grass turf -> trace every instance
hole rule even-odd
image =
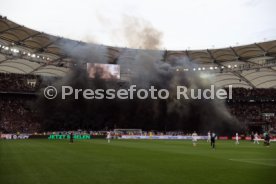
[[[109,144],[104,140],[97,140],[75,141],[74,144],[70,144],[65,140],[0,140],[0,183],[5,184],[52,184],[85,183],[94,184],[99,183],[104,184],[108,183],[117,184],[129,183],[133,184],[137,183],[141,184],[148,183],[152,184],[159,183],[182,183],[189,184],[202,183],[206,184],[211,183],[219,183],[234,184],[249,183],[253,184],[258,183],[267,184],[276,182],[276,144],[274,143],[268,148],[261,145],[255,145],[250,142],[241,141],[240,145],[235,145],[233,141],[217,141],[217,149],[213,151],[205,141],[199,141],[197,146],[193,147],[191,141],[149,140],[114,140]]]

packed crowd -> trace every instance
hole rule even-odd
[[[37,116],[36,118],[34,113],[32,112],[27,105],[29,100],[32,100],[30,99],[25,97],[19,96],[21,97],[15,96],[11,97],[6,95],[1,95],[0,98],[0,132],[13,133],[18,133],[16,132],[25,133],[33,133],[37,131],[39,131],[40,127]]]
[[[228,104],[228,108],[231,114],[239,120],[243,122],[254,123],[272,123],[272,122],[276,123],[276,104],[272,102],[270,103],[261,103],[257,102],[253,103],[247,102],[245,103],[232,103]]]
[[[34,95],[30,94],[24,96],[23,93],[32,93],[39,89],[46,84],[39,76],[32,75],[14,74],[0,73],[0,132],[10,132],[14,133],[19,132],[33,132],[40,131],[39,119],[36,113],[32,111],[28,102],[34,100]],[[233,101],[228,101],[227,105],[230,113],[235,117],[242,122],[257,123],[267,123],[276,124],[276,89],[255,89],[233,88]],[[183,134],[185,132],[171,132],[176,135]],[[95,134],[103,134],[102,132],[98,132]]]
[[[35,75],[27,74],[16,74],[4,73],[0,73],[0,91],[7,92],[33,92],[35,91],[39,88],[41,81],[40,77]]]
[[[41,128],[39,122],[41,122],[36,112],[32,111],[30,107],[31,102],[33,101],[35,97],[30,98],[28,95],[22,96],[15,95],[7,97],[7,95],[0,95],[0,132],[8,133],[9,132],[14,133],[18,132],[25,133],[29,133],[40,132]],[[251,123],[263,123],[276,124],[276,104],[272,102],[268,102],[262,103],[256,102],[252,103],[248,102],[244,103],[228,103],[227,105],[229,112],[241,122]],[[170,132],[170,134],[175,135],[180,135],[187,134],[187,132],[175,132]],[[89,132],[92,134],[97,134],[101,135],[105,132],[100,132]],[[160,132],[156,134],[161,134],[164,132]]]
[[[43,77],[43,81],[41,77],[41,76],[30,74],[24,74],[4,73],[0,73],[0,92],[33,92],[37,90],[46,85],[50,85],[53,81],[58,79],[58,77]],[[263,89],[259,88],[257,89],[235,88],[233,90],[233,99],[236,100],[240,100],[261,99],[276,99],[276,97],[275,88]]]
[[[250,89],[242,88],[234,88],[233,91],[233,95],[232,95],[234,100],[243,100],[241,101],[253,100],[255,99],[261,101],[265,101],[269,99],[276,99],[276,89],[274,88],[263,89],[263,88]]]

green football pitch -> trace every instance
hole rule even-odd
[[[0,140],[0,184],[7,184],[80,184],[84,183],[95,184],[99,183],[106,184],[121,184],[128,183],[133,184],[137,183],[142,184],[146,183],[155,184],[182,183],[187,184],[208,183],[242,184],[249,183],[251,184],[260,183],[264,184],[276,182],[276,144],[272,143],[270,147],[264,147],[262,143],[255,145],[250,142],[241,141],[240,145],[235,145],[233,141],[217,141],[217,148],[212,150],[209,144],[204,141],[199,141],[197,146],[193,147],[191,141],[151,140],[114,140],[109,144],[104,140],[98,140],[88,140],[76,141],[72,144],[65,140]]]

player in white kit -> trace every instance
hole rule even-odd
[[[111,132],[107,132],[107,137],[106,137],[108,141],[109,144],[110,142],[111,136]]]
[[[208,135],[207,142],[210,142],[211,140],[211,134],[209,130]]]
[[[239,136],[237,132],[236,134],[236,140],[235,144],[239,144]]]
[[[197,135],[198,136],[196,132],[195,132],[192,134],[192,138],[193,146],[196,146],[197,139]]]
[[[258,134],[257,131],[254,135],[254,144],[259,144],[258,138]]]

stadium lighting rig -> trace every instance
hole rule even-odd
[[[268,68],[276,66],[276,59],[274,58],[271,60],[267,61],[263,64],[255,64],[251,63],[239,64],[240,65],[235,64],[233,65],[229,64],[225,66],[224,65],[218,66],[217,65],[213,66],[205,67],[200,67],[202,66],[196,67],[194,66],[193,68],[189,67],[180,67],[176,68],[176,72],[204,72],[209,71],[216,72],[225,73],[233,71],[238,71],[255,69]],[[45,57],[45,56],[30,52],[27,52],[23,50],[16,48],[12,42],[12,46],[8,46],[6,45],[0,44],[0,52],[7,54],[7,52],[9,52],[8,54],[11,54],[15,56],[24,56],[31,60],[38,60],[39,63],[42,60],[50,61],[53,60],[49,57]]]
[[[236,64],[232,65],[228,64],[227,66],[221,65],[223,66],[218,66],[200,67],[192,67],[194,68],[186,67],[180,67],[176,68],[176,72],[205,72],[209,71],[216,72],[224,73],[236,71],[251,70],[255,69],[268,68],[275,67],[276,65],[276,59],[271,59],[273,60],[267,60],[265,63],[261,64],[247,63],[238,65]]]
[[[8,54],[5,52],[10,52],[10,54],[19,54],[21,56],[25,56],[32,59],[36,59],[49,61],[53,60],[49,57],[46,57],[41,55],[29,52],[24,51],[16,48],[12,46],[13,47],[11,47],[4,45],[0,44],[0,51],[4,50],[5,51],[1,53]]]

